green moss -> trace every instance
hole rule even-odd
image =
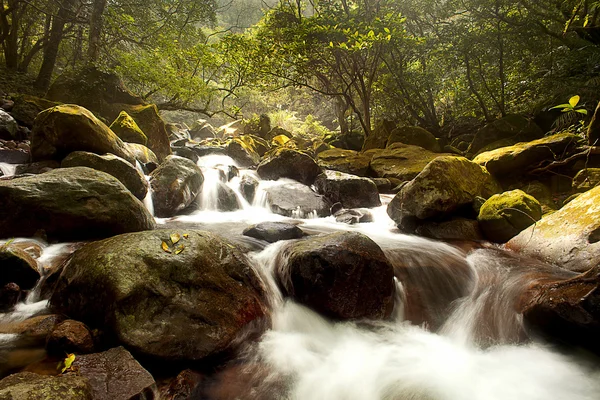
[[[144,134],[135,121],[131,116],[124,111],[121,112],[115,121],[110,125],[110,129],[125,142],[135,143],[145,145],[147,144],[148,140],[147,136]]]

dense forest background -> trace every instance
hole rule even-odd
[[[439,136],[517,112],[541,119],[540,125],[548,129],[581,132],[600,98],[600,3],[590,0],[279,0],[0,0],[0,30],[2,81],[23,86],[13,90],[43,94],[57,77],[73,74],[89,65],[119,75],[131,90],[175,119],[188,122],[204,115],[220,122],[270,112],[272,118],[301,120],[306,129],[339,130],[343,134],[358,130],[368,136],[380,120],[424,127]],[[550,108],[567,101],[577,94],[581,100],[562,112]]]

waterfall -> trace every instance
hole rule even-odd
[[[15,174],[17,165],[15,164],[11,164],[0,162],[0,173],[1,171],[0,177],[5,176],[5,177],[14,176]]]

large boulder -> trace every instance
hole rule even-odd
[[[463,157],[451,156],[443,156],[437,158],[428,164],[418,176],[404,186],[389,204],[387,210],[389,216],[400,226],[405,226],[407,221],[416,219],[421,220],[430,218],[447,216],[465,206],[471,205],[476,197],[488,198],[494,194],[501,192],[501,188],[491,175],[482,167]]]
[[[380,206],[381,204],[377,187],[372,180],[336,171],[327,170],[317,177],[314,184],[318,193],[322,194],[333,203],[341,203],[344,208],[375,207]]]
[[[542,216],[542,208],[540,203],[533,197],[520,190],[515,190],[494,195],[484,203],[479,212],[478,221],[483,232],[488,240],[495,242],[502,243],[506,242],[528,227],[540,220]]]
[[[146,146],[154,152],[160,161],[163,161],[167,156],[171,154],[169,136],[167,131],[165,122],[160,115],[157,106],[153,105],[122,105],[123,109],[136,123],[141,130],[146,136],[148,140]]]
[[[403,181],[409,181],[416,177],[433,159],[440,156],[440,154],[426,150],[421,147],[399,143],[394,143],[384,150],[379,151],[374,154],[370,163],[370,167],[377,177],[384,178],[394,178]]]
[[[396,128],[396,124],[391,121],[380,121],[375,127],[371,133],[365,139],[363,146],[362,151],[373,149],[384,149],[386,146],[389,137],[392,131]]]
[[[546,160],[554,160],[556,155],[565,154],[571,149],[577,146],[581,139],[579,136],[568,133],[564,133],[546,137],[529,142],[518,143],[512,146],[504,147],[480,154],[474,158],[474,162],[483,166],[494,176],[499,177],[510,175],[521,175],[529,169],[538,166],[539,163]]]
[[[233,138],[228,144],[226,150],[226,154],[230,156],[241,167],[250,167],[256,165],[260,162],[260,156],[248,142],[251,142],[251,139],[249,140],[242,138]]]
[[[76,105],[60,105],[44,111],[39,114],[35,120],[31,140],[31,153],[33,161],[52,160],[60,161],[70,153],[76,151],[85,151],[100,154],[111,153],[133,163],[135,159],[122,142],[108,127],[94,116],[91,112],[84,108]]]
[[[351,150],[347,150],[335,148],[320,152],[317,156],[317,162],[319,166],[323,168],[342,172],[354,175],[366,177],[368,174],[371,156]]]
[[[522,116],[515,114],[510,114],[485,126],[478,130],[468,150],[469,154],[477,154],[484,146],[503,139],[510,139],[516,142],[531,141],[542,137],[544,133],[534,122]]]
[[[86,378],[74,375],[62,376],[55,376],[41,375],[30,372],[21,372],[16,374],[8,376],[0,381],[0,399],[13,400],[93,400],[90,386]]]
[[[258,326],[258,321],[267,313],[265,291],[262,282],[242,253],[223,239],[209,232],[171,229],[150,231],[122,235],[89,244],[74,253],[66,265],[57,283],[50,301],[51,307],[94,328],[100,328],[111,334],[122,344],[136,353],[159,360],[180,361],[196,361],[232,350],[240,337],[251,324]]]
[[[13,237],[31,237],[43,230],[50,240],[81,240],[106,237],[128,232],[152,229],[156,226],[154,220],[142,203],[132,195],[130,191],[111,175],[85,167],[57,169],[43,174],[15,179],[8,181],[0,181],[0,198],[4,199],[0,212],[0,238]]]
[[[15,98],[15,103],[13,109],[11,110],[11,114],[16,121],[25,126],[30,128],[33,126],[35,118],[37,117],[39,113],[47,109],[60,105],[62,103],[55,102],[29,95],[20,95]]]
[[[151,149],[145,146],[140,144],[132,143],[125,142],[125,147],[132,153],[136,160],[142,164],[152,163],[159,164],[158,158]]]
[[[11,140],[16,139],[18,128],[18,124],[11,115],[4,111],[5,110],[0,109],[0,139]]]
[[[415,126],[404,126],[393,129],[387,141],[387,146],[397,142],[405,144],[419,146],[433,152],[441,152],[441,148],[435,136],[425,129]]]
[[[25,251],[14,245],[4,244],[0,246],[0,287],[4,287],[8,283],[16,283],[21,289],[28,290],[33,288],[40,277],[37,263],[35,259]]]
[[[152,198],[156,217],[172,217],[192,204],[201,190],[204,179],[201,169],[193,162],[185,158],[176,156],[168,156],[162,164],[150,174],[150,184],[153,194]]]
[[[325,197],[314,192],[308,186],[298,183],[286,183],[286,184],[265,189],[267,201],[272,212],[282,215],[291,217],[304,218],[313,215],[320,217],[329,216],[331,204]]]
[[[93,153],[77,151],[70,154],[61,161],[61,168],[82,167],[87,167],[104,172],[118,179],[138,199],[143,200],[147,194],[148,188],[148,184],[145,178],[133,165],[121,158],[112,154],[100,155]]]
[[[148,139],[146,135],[142,131],[137,124],[134,119],[130,116],[124,111],[122,111],[117,118],[110,126],[110,129],[120,138],[125,142],[141,144],[142,145],[147,145]]]
[[[343,232],[314,237],[292,243],[281,253],[282,261],[277,265],[276,278],[284,293],[299,302],[329,317],[345,320],[364,319],[383,319],[389,317],[393,309],[395,288],[393,268],[379,246],[368,237],[359,233]]]
[[[573,271],[584,272],[600,264],[600,186],[582,194],[561,209],[544,217],[534,225],[523,231],[507,243],[506,247],[524,254],[535,257]]]
[[[244,229],[243,235],[266,241],[272,243],[282,240],[298,239],[303,237],[304,233],[297,225],[283,222],[263,222]]]
[[[280,178],[290,178],[306,185],[312,185],[317,177],[322,171],[315,161],[308,155],[298,151],[289,149],[281,149],[268,156],[258,165],[257,170],[258,175],[263,179],[272,180],[277,180]]]

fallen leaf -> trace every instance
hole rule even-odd
[[[177,233],[173,233],[175,234],[171,234],[170,237],[171,242],[174,244],[178,243],[181,238],[181,236]]]
[[[71,353],[69,354],[66,355],[68,356],[64,359],[63,364],[64,362],[64,367],[62,368],[61,373],[63,373],[67,370],[71,368],[72,364],[75,360],[76,357],[75,354]]]
[[[168,253],[172,253],[172,252],[169,248],[168,244],[167,243],[163,241],[161,246],[163,250],[164,251]]]
[[[181,253],[185,248],[183,244],[179,245],[175,251],[175,253],[176,255]]]
[[[189,234],[188,233],[184,233],[183,235],[184,239],[188,239],[189,238]]]

